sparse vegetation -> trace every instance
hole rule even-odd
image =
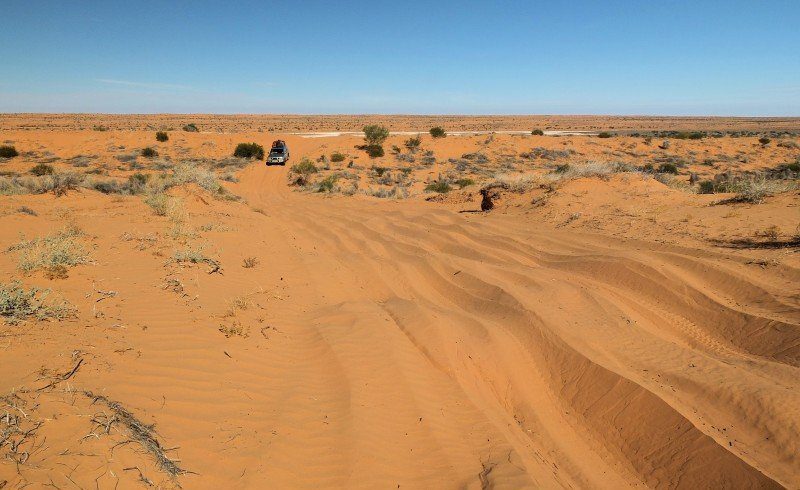
[[[335,175],[330,175],[324,178],[318,185],[317,192],[327,192],[329,193],[333,191],[337,180],[338,180],[338,176],[334,174]]]
[[[432,128],[429,131],[430,135],[434,138],[442,138],[446,137],[446,131],[442,128],[437,126]]]
[[[709,180],[705,180],[698,183],[698,194],[713,194],[715,191],[715,185],[713,181]]]
[[[0,146],[0,158],[10,158],[17,157],[19,154],[14,146],[2,145],[4,146]]]
[[[83,232],[75,226],[68,226],[54,234],[31,240],[24,240],[10,247],[9,251],[17,252],[19,261],[18,268],[27,273],[40,269],[48,270],[58,266],[70,267],[89,262],[89,254],[83,242]]]
[[[0,315],[6,323],[15,324],[30,318],[38,320],[62,320],[74,316],[75,308],[63,301],[48,301],[49,290],[42,290],[35,287],[26,290],[18,281],[9,283],[0,283]]]
[[[604,132],[606,131],[598,133],[598,138],[609,138],[613,137],[613,134],[609,132]]]
[[[32,216],[38,216],[38,214],[32,209],[26,206],[20,206],[17,210],[18,213],[26,214]]]
[[[466,187],[471,186],[475,184],[474,180],[470,178],[458,178],[454,183],[454,184],[459,186],[460,190]]]
[[[243,265],[241,265],[245,268],[253,268],[257,266],[260,260],[256,257],[247,257],[243,259]]]
[[[678,168],[675,164],[671,163],[662,163],[658,168],[658,173],[678,174]]]
[[[544,134],[544,132],[540,129],[535,129],[531,131],[531,135],[538,136],[543,136]]]
[[[330,161],[336,163],[344,161],[347,157],[345,155],[339,152],[333,152],[330,157]]]
[[[767,137],[762,137],[757,141],[763,146],[767,146],[771,141],[771,139]]]
[[[162,131],[158,131],[155,136],[157,141],[160,142],[164,142],[168,141],[169,138],[167,132]]]
[[[183,130],[187,132],[199,132],[199,128],[197,127],[195,123],[189,123],[183,127]]]
[[[259,160],[263,159],[265,154],[264,149],[262,146],[256,143],[239,143],[235,149],[233,156],[238,158],[259,159]]]

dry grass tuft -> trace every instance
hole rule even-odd
[[[48,301],[49,290],[41,290],[35,287],[28,289],[23,288],[19,282],[0,283],[0,315],[8,324],[15,324],[32,317],[38,320],[63,320],[75,316],[75,308],[63,301]]]
[[[19,259],[18,268],[25,272],[31,272],[38,269],[54,270],[60,267],[70,267],[89,262],[90,256],[82,240],[83,232],[75,226],[68,226],[54,234],[31,240],[23,240],[7,250],[17,252]]]

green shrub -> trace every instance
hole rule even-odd
[[[384,157],[384,148],[380,145],[365,145],[364,148],[370,158]]]
[[[233,156],[240,158],[248,158],[263,159],[265,153],[263,148],[261,145],[254,143],[239,143],[235,149]]]
[[[474,180],[470,178],[461,178],[453,182],[461,189],[475,184]]]
[[[672,163],[662,163],[658,168],[658,172],[661,173],[677,174],[678,173],[678,169],[676,165]]]
[[[762,137],[757,141],[763,146],[764,146],[768,145],[771,141],[771,139],[767,137]]]
[[[331,154],[330,158],[331,162],[340,162],[345,161],[346,157],[344,154],[337,152],[335,152]]]
[[[158,216],[166,216],[168,209],[169,198],[166,194],[160,193],[154,193],[147,196],[143,201],[152,209],[154,214]]]
[[[413,137],[415,138],[411,138],[407,139],[404,143],[404,146],[408,149],[412,151],[416,150],[421,144],[421,138],[419,137]]]
[[[145,148],[141,150],[141,155],[144,157],[148,158],[152,158],[158,156],[158,152],[155,149],[148,147]]]
[[[168,141],[169,138],[167,133],[163,131],[160,131],[156,133],[156,140],[160,142],[164,142]]]
[[[705,180],[698,183],[698,194],[713,194],[715,191],[715,185],[713,181],[709,180]]]
[[[446,137],[446,132],[443,128],[436,126],[438,127],[434,127],[429,130],[430,135],[434,138],[441,138]]]
[[[533,131],[532,129],[531,135],[542,136],[544,135],[544,132],[540,129],[534,129]]]
[[[338,175],[330,175],[324,179],[319,183],[317,191],[321,193],[326,192],[330,193],[334,190],[335,184],[338,179]]]
[[[599,139],[600,138],[610,138],[614,135],[612,133],[608,132],[601,132],[597,135]]]
[[[555,173],[563,173],[561,174],[568,172],[571,168],[569,164],[560,164],[562,165],[558,165],[555,169]]]
[[[30,173],[37,176],[52,175],[54,172],[54,168],[50,165],[41,163],[30,169]]]
[[[428,184],[425,188],[425,192],[449,193],[453,188],[446,182],[436,182]]]
[[[385,167],[374,166],[370,169],[379,177],[381,177],[388,169],[389,168]]]
[[[18,153],[14,146],[10,146],[4,145],[0,147],[0,157],[5,158],[12,158],[18,156]]]
[[[298,174],[306,176],[318,172],[319,170],[311,160],[305,158],[300,162],[292,166],[291,171]]]
[[[199,132],[199,128],[194,124],[196,123],[189,123],[183,127],[183,130],[187,132]]]
[[[389,135],[389,130],[383,126],[377,125],[368,125],[363,128],[364,135],[364,139],[367,147],[372,146],[381,146],[388,137]]]

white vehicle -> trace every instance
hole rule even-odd
[[[288,148],[283,140],[277,140],[273,142],[272,147],[266,160],[266,165],[268,166],[273,164],[282,165],[282,166],[286,164],[290,157],[289,149]]]

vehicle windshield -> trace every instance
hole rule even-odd
[[[284,149],[282,148],[273,148],[270,153],[273,154],[282,154],[284,151]]]

